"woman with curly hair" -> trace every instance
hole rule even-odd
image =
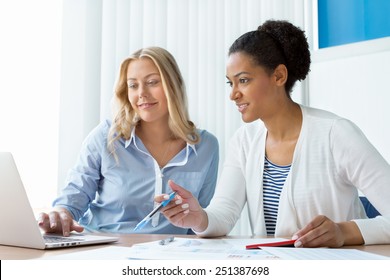
[[[218,171],[219,149],[217,139],[207,131],[199,129],[190,121],[187,106],[187,98],[183,78],[174,57],[167,50],[157,47],[150,47],[138,50],[121,64],[119,76],[114,95],[115,106],[112,121],[106,119],[88,135],[84,142],[76,165],[69,173],[68,180],[61,194],[53,203],[54,209],[49,213],[40,213],[39,224],[45,232],[56,232],[68,236],[72,230],[79,231],[84,230],[123,233],[133,232],[136,225],[155,207],[153,199],[156,195],[172,192],[167,183],[169,178],[186,185],[204,208],[208,205],[214,193]],[[184,234],[191,233],[187,229],[176,227],[157,213],[147,225],[136,233],[165,233]]]
[[[366,138],[357,126],[350,121],[329,112],[297,104],[289,96],[296,81],[305,79],[310,69],[310,52],[304,32],[299,28],[286,21],[269,20],[255,30],[244,34],[235,41],[230,48],[226,70],[228,83],[231,87],[230,99],[235,102],[245,124],[233,136],[223,170],[217,186],[215,195],[208,208],[203,210],[191,192],[170,181],[171,188],[177,192],[185,208],[173,201],[163,210],[163,214],[175,225],[191,228],[200,236],[221,236],[229,233],[239,218],[243,207],[247,203],[252,234],[258,236],[292,237],[296,247],[339,247],[344,245],[390,243],[390,166]],[[371,201],[382,216],[368,219],[358,195],[359,190]],[[161,196],[156,196],[155,201],[161,201]]]

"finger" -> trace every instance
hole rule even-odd
[[[73,220],[72,219],[71,231],[73,230],[77,232],[82,232],[84,229],[84,227],[80,225],[80,224]]]
[[[326,243],[330,238],[329,232],[326,227],[325,227],[321,225],[321,226],[318,227],[308,232],[308,233],[304,235],[295,242],[295,246],[298,247],[317,247]]]
[[[179,195],[175,195],[175,196],[168,204],[163,207],[163,209],[169,209],[176,206],[177,205],[182,203],[182,200],[180,196]],[[156,195],[154,199],[154,201],[158,203],[162,203],[164,201],[169,199],[169,195],[167,194],[163,194],[159,195]]]
[[[46,232],[50,230],[50,222],[48,214],[44,213],[40,213],[37,220],[39,227],[45,231]]]
[[[324,221],[326,217],[321,215],[317,216],[305,226],[300,230],[293,235],[292,240],[297,239],[306,234],[310,231],[317,227],[324,222]]]
[[[307,242],[303,245],[306,247],[317,247],[321,246],[332,247],[341,247],[345,241],[344,236],[341,229],[339,225],[328,218],[317,228],[312,230],[309,234],[315,234],[316,236],[310,240],[302,242]],[[302,238],[306,238],[306,234],[305,236]]]
[[[176,206],[181,204],[184,202],[180,199],[176,199],[178,200],[174,200],[170,202],[160,210],[163,214],[164,212],[165,211],[166,211],[176,207]]]
[[[184,220],[183,220],[189,213],[190,212],[189,209],[185,209],[179,206],[176,207],[178,208],[174,210],[176,211],[171,210],[167,212],[169,213],[164,213],[164,214],[171,223],[177,226],[183,226],[184,224]]]
[[[184,221],[182,220],[189,214],[189,210],[188,209],[186,210],[181,212],[176,214],[177,215],[172,216],[170,220],[171,222],[172,223],[176,225],[183,226]]]
[[[60,218],[62,229],[63,236],[69,236],[70,234],[70,229],[72,222],[72,218],[68,217],[70,216],[65,212],[60,212]]]
[[[187,199],[192,198],[192,193],[188,191],[179,185],[174,182],[173,180],[169,180],[168,183],[172,190],[174,191],[180,196],[184,199]]]
[[[154,201],[158,203],[160,203],[169,198],[169,197],[170,196],[166,197],[168,195],[164,194],[160,194],[162,195],[157,195],[154,197]]]
[[[45,220],[45,218],[47,215],[48,214],[42,212],[40,213],[39,213],[37,221],[39,225],[43,225],[43,224]]]
[[[183,212],[187,210],[189,210],[189,205],[186,203],[178,205],[177,205],[168,209],[164,209],[163,212],[164,216],[165,216],[170,219],[178,214]]]
[[[295,247],[314,247],[318,246],[323,243],[327,239],[325,234],[329,231],[326,225],[327,218],[324,216],[317,216],[307,225],[295,235],[291,238],[296,240]]]
[[[50,228],[51,230],[55,230],[56,229],[58,225],[58,221],[59,217],[57,212],[55,211],[53,211],[49,213]]]

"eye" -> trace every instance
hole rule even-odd
[[[230,81],[225,82],[231,87],[232,87],[232,82]]]
[[[149,86],[154,86],[158,84],[159,82],[159,80],[152,79],[154,80],[148,80],[146,84]]]
[[[127,84],[129,89],[136,89],[138,85],[135,83],[130,82]]]
[[[248,82],[250,80],[246,78],[241,78],[240,77],[239,82],[243,84]]]

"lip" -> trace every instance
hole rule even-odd
[[[238,111],[242,113],[246,110],[245,109],[249,106],[249,103],[243,103],[241,104],[236,104],[238,108]]]
[[[152,107],[158,103],[156,102],[148,102],[150,103],[145,103],[139,104],[137,105],[139,109],[148,109]]]

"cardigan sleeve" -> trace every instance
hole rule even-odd
[[[332,150],[340,177],[350,182],[363,193],[374,206],[382,215],[372,219],[356,219],[354,221],[358,226],[366,244],[377,244],[390,243],[390,167],[388,163],[368,140],[359,128],[350,121],[344,119],[340,119],[335,121],[331,135],[331,140]]]
[[[222,236],[228,234],[232,229],[240,217],[241,212],[246,202],[245,185],[245,179],[243,171],[243,162],[245,159],[242,143],[239,131],[237,132],[230,141],[229,145],[229,149],[217,187],[213,198],[209,206],[205,210],[208,216],[209,223],[207,229],[202,232],[194,232],[200,236]]]

